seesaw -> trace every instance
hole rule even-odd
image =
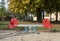
[[[43,27],[43,25],[41,24],[19,24],[16,26],[26,27],[24,26],[31,27]]]
[[[17,26],[24,27],[26,32],[28,31],[27,27],[31,30],[32,27],[34,27],[34,32],[36,32],[36,27],[43,27],[44,26],[46,28],[50,29],[51,27],[51,25],[49,19],[44,19],[42,23],[43,24],[18,24],[18,20],[16,18],[12,18],[9,24],[9,28],[15,28]]]

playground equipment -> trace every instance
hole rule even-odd
[[[11,28],[15,28],[17,26],[24,27],[26,32],[28,32],[28,28],[29,28],[29,32],[33,26],[33,31],[36,32],[36,27],[43,27],[44,25],[44,27],[49,29],[49,31],[52,26],[49,20],[50,19],[43,19],[42,24],[18,24],[18,20],[16,18],[12,18],[10,22],[8,27]]]
[[[28,27],[30,32],[32,27],[33,27],[33,32],[36,32],[36,27],[43,27],[43,25],[41,24],[19,24],[16,26],[24,27],[26,32],[28,32]]]

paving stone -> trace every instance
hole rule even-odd
[[[60,41],[60,33],[59,32],[55,33],[43,32],[38,32],[41,34],[33,33],[29,32],[31,33],[27,32],[29,33],[22,32],[10,31],[4,31],[6,32],[0,32],[1,34],[0,35],[4,35],[5,36],[0,36],[1,40],[0,38],[0,41]],[[11,32],[11,33],[10,34],[10,32]],[[2,37],[2,38],[1,39],[1,37]]]

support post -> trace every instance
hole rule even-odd
[[[24,28],[25,32],[28,32],[28,27],[25,26]]]

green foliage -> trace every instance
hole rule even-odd
[[[29,12],[34,13],[38,11],[36,11],[38,8],[41,9],[43,12],[44,10],[48,12],[52,12],[57,10],[60,11],[59,7],[60,9],[60,0],[10,0],[9,9],[11,12],[18,13],[18,12],[21,13]]]
[[[59,12],[60,8],[59,10],[60,6],[59,3],[60,5],[60,1],[58,0],[43,0],[45,1],[44,5],[45,3],[45,10],[51,12],[58,10]]]
[[[0,15],[1,17],[5,17],[6,15],[6,9],[4,5],[6,4],[2,1],[1,3],[0,1]]]
[[[20,13],[31,12],[35,12],[36,10],[36,8],[38,8],[40,4],[40,1],[42,0],[32,0],[34,1],[30,0],[17,0],[19,1],[14,0],[10,0],[9,9],[11,12],[18,13],[19,12]]]

